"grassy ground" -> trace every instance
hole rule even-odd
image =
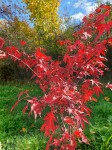
[[[88,104],[89,106],[92,110],[90,121],[90,125],[87,125],[87,127],[85,133],[90,141],[90,145],[81,145],[81,150],[112,150],[112,91],[108,90],[109,89],[104,89],[104,95],[100,95],[99,99],[98,97],[98,102],[92,102]]]
[[[37,85],[26,83],[25,84],[21,83],[22,84],[14,84],[0,85],[0,137],[1,147],[3,147],[3,150],[44,150],[45,148],[46,139],[42,137],[44,136],[39,130],[40,127],[43,122],[43,120],[39,118],[35,123],[35,121],[32,116],[30,117],[27,116],[29,115],[23,115],[22,113],[22,109],[25,105],[26,102],[24,101],[20,103],[19,104],[15,109],[14,111],[10,113],[10,110],[17,98],[18,93],[25,90],[29,90],[31,92],[29,92],[31,96],[35,96],[36,95],[41,96],[42,94],[41,90],[39,89]]]
[[[35,123],[35,121],[32,116],[28,117],[27,115],[23,115],[21,111],[24,106],[25,106],[25,102],[20,103],[16,109],[11,113],[10,112],[11,107],[17,99],[17,94],[22,91],[24,90],[28,90],[30,91],[30,95],[34,96],[37,95],[41,96],[42,94],[41,90],[37,87],[39,86],[26,82],[28,83],[22,84],[24,83],[18,84],[11,83],[13,84],[0,85],[0,150],[45,150],[45,146],[47,140],[42,133],[40,133],[39,129],[43,121],[40,117]],[[96,102],[92,102],[88,104],[91,109],[93,110],[91,116],[90,121],[90,125],[87,125],[87,129],[86,129],[85,133],[89,139],[90,143],[90,145],[79,144],[78,149],[85,150],[112,150],[112,97],[112,92],[109,90],[105,89],[104,91],[104,95],[100,95],[100,96],[97,103]]]

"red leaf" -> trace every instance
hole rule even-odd
[[[31,106],[31,112],[34,112],[35,120],[37,116],[37,115],[41,115],[44,105],[45,104],[42,104],[38,101],[36,97],[32,98],[31,100],[27,100],[29,104],[30,102]]]
[[[81,136],[81,131],[80,130],[76,130],[75,129],[74,134],[77,138],[80,138]]]
[[[16,101],[14,105],[12,107],[10,111],[11,113],[13,111],[20,101],[19,99],[18,101]]]
[[[103,93],[101,86],[95,86],[94,85],[93,90],[98,97],[100,93],[104,94]]]
[[[83,123],[87,122],[85,123],[89,123],[89,122],[85,116],[86,115],[79,113],[81,114],[77,113],[79,114],[75,117],[77,124],[77,126],[80,127],[80,126],[84,129],[85,128],[85,124]]]
[[[99,24],[97,27],[98,33],[97,37],[95,38],[95,42],[96,41],[101,37],[104,32],[106,27],[105,24]]]
[[[101,8],[97,8],[95,11],[98,13],[102,12],[101,11]]]
[[[91,110],[92,109],[90,109],[84,105],[81,106],[81,111],[84,112],[86,112],[87,115],[90,116]]]
[[[39,50],[41,50],[42,49],[38,48],[35,54],[36,57],[39,58],[47,58],[47,56]]]
[[[22,46],[26,45],[26,42],[24,41],[20,41],[20,43]]]
[[[27,90],[20,92],[18,95],[18,99],[20,99],[20,97],[24,94],[28,95],[26,94],[28,94],[28,90]]]
[[[11,54],[14,60],[15,61],[21,57],[22,55],[18,50],[18,48],[14,46],[8,46],[10,47],[5,47],[5,49],[8,53],[10,56]]]
[[[82,129],[80,127],[79,129],[74,131],[74,135],[78,138],[82,138],[82,142],[86,143],[87,145],[88,143],[88,141],[86,137],[83,133]]]
[[[106,88],[110,88],[112,91],[112,84],[108,84],[107,83]]]
[[[73,126],[74,126],[74,121],[68,116],[67,115],[64,119],[64,123],[65,122],[70,125]]]
[[[111,6],[102,4],[99,8],[104,8],[102,9],[110,10]]]
[[[45,121],[41,128],[41,131],[44,131],[46,136],[52,135],[50,134],[52,133],[53,135],[54,131],[58,128],[57,127],[55,124],[57,121],[53,113],[52,112],[48,112],[50,113],[47,113],[46,117],[44,119]]]
[[[2,48],[5,42],[3,38],[0,37],[0,50]]]
[[[32,100],[28,100],[27,99],[28,103],[33,104],[37,102],[37,98],[33,97],[35,98],[30,99]]]
[[[66,45],[64,44],[66,43],[62,40],[58,41],[57,44],[58,42],[60,46]]]
[[[53,145],[57,146],[56,147],[60,145],[60,140],[58,139],[54,139],[53,144]]]
[[[27,105],[23,108],[22,113],[24,114],[28,108],[28,105]]]
[[[48,141],[46,146],[46,150],[49,150],[50,144],[52,140],[52,135],[50,135],[49,141]]]

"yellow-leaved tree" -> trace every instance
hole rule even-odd
[[[34,23],[34,27],[36,30],[37,31],[40,43],[41,45],[43,41],[49,39],[47,38],[52,38],[52,39],[57,35],[59,35],[61,31],[60,30],[60,26],[61,20],[59,19],[58,10],[58,9],[60,5],[60,0],[23,0],[23,2],[25,2],[27,6],[27,9],[30,13],[30,18],[33,23]]]

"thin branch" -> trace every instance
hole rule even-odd
[[[23,61],[17,57],[9,53],[7,53],[8,55],[14,58],[15,58],[20,61],[26,66],[38,77],[38,76],[34,71],[28,64],[24,63],[24,61]]]

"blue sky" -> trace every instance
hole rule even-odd
[[[97,0],[62,0],[61,3],[59,10],[59,12],[61,17],[68,16],[71,18],[71,22],[80,22],[84,16],[89,14],[90,13],[95,10],[95,9],[98,5]],[[112,0],[99,0],[103,2],[102,3],[108,2],[112,3]]]
[[[93,11],[95,10],[95,9],[98,5],[97,1],[99,0],[97,0],[61,0],[61,3],[59,9],[59,15],[62,19],[64,23],[64,18],[70,17],[71,19],[70,23],[77,23],[81,22],[81,21],[85,15],[87,15]],[[19,3],[19,5],[23,6],[22,0],[12,0],[13,4],[14,3],[18,1]],[[8,4],[7,1],[11,1],[9,0],[0,0],[0,4],[2,4],[2,2],[6,2],[5,3]],[[100,0],[101,1],[104,3],[108,1],[108,2],[112,3],[112,0]],[[26,15],[25,18],[28,18],[28,15]],[[24,16],[23,17],[24,19]]]
[[[22,2],[22,0],[0,0],[0,6],[3,5],[9,6],[7,7],[10,8],[14,11],[12,12],[19,16],[19,14],[17,10],[14,6],[15,4],[19,7],[21,8],[25,6],[25,3]],[[20,17],[22,19],[27,19],[28,21],[29,15],[30,14],[27,14],[23,16],[21,12]],[[0,17],[2,20],[2,16],[0,13]]]

